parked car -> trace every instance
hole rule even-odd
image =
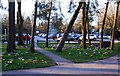
[[[39,33],[38,36],[41,37],[42,37],[42,34],[44,33]]]
[[[40,37],[44,37],[45,39],[46,35],[45,33],[41,33],[37,35]]]
[[[97,38],[98,37],[94,34],[89,34],[90,41],[91,40],[96,40]],[[83,37],[82,35],[81,38],[80,36],[78,40],[81,41]],[[88,35],[87,33],[86,38],[88,41]]]
[[[72,35],[68,35],[67,41],[74,41],[74,36]]]
[[[64,36],[63,35],[63,33],[59,33],[58,35],[57,33],[57,38]]]
[[[93,34],[91,34],[89,36],[91,41],[92,40],[96,40],[97,39],[97,35]],[[87,33],[86,39],[88,39],[88,35]]]
[[[103,41],[110,41],[110,36],[106,35],[103,35]],[[101,37],[101,36],[100,34],[97,40],[99,41]]]
[[[55,39],[57,38],[57,34],[50,34],[48,37],[48,38]]]
[[[78,40],[79,38],[80,36],[81,38],[82,34],[75,34],[74,37],[75,40]]]
[[[74,41],[74,37],[72,35],[68,35],[68,37],[66,41]],[[62,35],[61,37],[59,37],[58,36],[57,41],[60,41],[62,39]]]
[[[109,36],[105,35],[103,35],[103,39],[109,39]],[[100,34],[99,36],[99,40],[101,38]]]
[[[46,34],[45,33],[41,35],[43,36],[41,37],[46,38]]]

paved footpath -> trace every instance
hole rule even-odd
[[[42,49],[37,46],[37,44],[35,44],[35,49],[39,52],[52,59],[56,64],[60,65],[71,64],[72,62],[64,58],[52,53],[52,52],[47,51]]]
[[[111,75],[104,75],[105,76],[120,76],[120,67],[119,67],[120,65],[119,56],[115,56],[107,59],[95,61],[86,63],[83,63],[75,64],[70,61],[59,56],[47,51],[40,49],[35,43],[35,48],[37,51],[42,53],[51,58],[54,62],[58,64],[57,66],[53,66],[44,68],[30,69],[21,70],[7,71],[2,73],[5,74],[23,74],[21,75],[26,74],[33,74],[30,76],[33,76],[35,74],[39,74],[42,76],[42,75],[41,74],[45,74],[43,76],[46,75],[49,76],[48,74],[52,75],[51,76],[55,75],[54,76],[68,75],[69,76],[70,74],[74,74],[70,76],[78,75],[79,76],[79,74],[86,74],[88,76],[88,74],[91,75],[89,74],[93,74],[95,75],[93,76],[98,76],[94,74],[109,74]],[[100,76],[104,76],[102,75],[100,75]]]

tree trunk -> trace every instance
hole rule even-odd
[[[49,29],[50,22],[50,18],[52,7],[52,0],[50,3],[50,7],[48,19],[48,24],[46,32],[46,46],[44,47],[48,47],[48,41]]]
[[[86,20],[85,22],[86,18],[85,20],[86,16],[85,11],[86,5],[86,3],[84,1],[83,5],[83,9],[82,16],[83,14],[82,25],[82,38],[83,36],[82,41],[82,45],[85,50],[86,48]]]
[[[60,42],[56,50],[57,52],[61,52],[61,51],[64,46],[64,44],[66,40],[71,29],[76,19],[78,14],[79,14],[79,11],[82,6],[82,3],[79,2],[79,4],[76,10],[75,11],[75,12],[71,20],[70,21],[64,34],[61,41]]]
[[[13,35],[15,35],[14,31],[15,33],[14,29],[15,31],[15,0],[14,2],[10,2],[10,0],[9,1],[9,35],[8,42],[7,51],[8,53],[13,52],[14,52],[15,46],[15,36]]]
[[[116,8],[114,16],[114,24],[112,29],[112,33],[111,42],[110,49],[113,50],[114,48],[114,43],[115,33],[117,21],[118,12],[119,8],[119,5],[120,1],[116,3]]]
[[[18,12],[17,17],[18,21],[17,19],[18,27],[18,45],[24,45],[22,37],[23,35],[23,21],[24,21],[22,17],[21,10],[21,1],[18,1]]]
[[[107,13],[109,2],[107,2],[105,12],[103,22],[101,32],[100,44],[100,48],[102,48],[103,44],[103,34],[105,22]]]
[[[33,34],[32,32],[32,37],[30,49],[30,52],[34,52],[34,38],[36,25],[37,12],[37,0],[35,4],[35,9],[34,18],[33,31],[32,30]]]
[[[89,27],[89,15],[88,17],[89,6],[90,2],[88,2],[86,12],[86,22],[87,20],[86,25],[88,28],[88,44],[91,45],[91,43],[89,35],[90,30],[89,29],[90,25]]]

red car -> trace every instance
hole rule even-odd
[[[55,34],[50,34],[48,37],[48,38],[55,39],[57,38],[57,35]]]

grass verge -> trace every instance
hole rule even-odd
[[[52,52],[58,55],[70,60],[75,63],[79,63],[92,61],[99,60],[103,59],[108,58],[117,54],[120,53],[119,51],[120,49],[120,43],[116,44],[115,45],[115,49],[113,50],[109,50],[104,48],[100,49],[99,48],[99,47],[92,46],[87,48],[88,49],[85,49],[81,48],[79,44],[73,43],[65,44],[65,45],[62,52],[55,52],[55,50],[57,46],[57,44],[51,43],[49,44],[49,48],[45,48],[45,44],[43,43],[39,43],[38,45],[39,47]]]
[[[6,51],[6,49],[7,45],[2,45],[2,69],[3,71],[14,70],[25,69],[40,68],[47,67],[55,65],[52,60],[42,54],[41,54],[37,52],[33,53],[29,52],[29,47],[25,47],[27,48],[21,46],[17,47],[17,48],[14,53],[8,54]]]

